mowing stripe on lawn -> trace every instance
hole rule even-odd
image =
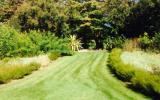
[[[149,99],[142,95],[134,92],[126,88],[123,84],[123,83],[118,80],[111,74],[106,65],[107,65],[107,58],[108,54],[106,52],[102,51],[94,51],[92,52],[78,53],[74,56],[61,58],[57,60],[48,66],[48,67],[36,72],[31,75],[26,77],[26,78],[12,82],[3,86],[0,86],[0,100],[144,100]]]

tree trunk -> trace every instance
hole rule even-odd
[[[95,39],[96,45],[96,49],[103,49],[103,42],[99,39]]]

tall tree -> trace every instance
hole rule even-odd
[[[152,36],[155,32],[159,32],[160,30],[160,1],[158,0],[140,0],[132,9],[132,11],[125,22],[126,22],[125,27],[123,32],[129,37],[133,37],[141,35],[145,32],[150,33],[148,34]]]

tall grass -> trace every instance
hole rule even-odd
[[[40,65],[40,64],[33,62],[27,65],[8,65],[10,66],[4,65],[6,66],[1,65],[0,68],[0,82],[1,84],[6,83],[12,80],[17,79],[23,78],[25,76],[32,73],[34,71],[39,69]]]
[[[139,47],[139,42],[137,38],[133,39],[129,39],[125,40],[125,43],[123,45],[123,50],[127,51],[131,51],[131,52],[135,50],[137,50],[141,47]]]

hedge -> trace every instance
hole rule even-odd
[[[108,66],[118,79],[122,80],[123,81],[132,83],[129,85],[134,89],[147,95],[151,96],[155,98],[159,98],[160,96],[160,76],[159,76],[155,74],[144,70],[132,65],[126,64],[125,65],[121,59],[121,55],[122,51],[121,49],[113,49],[110,54],[109,56],[108,65]]]

